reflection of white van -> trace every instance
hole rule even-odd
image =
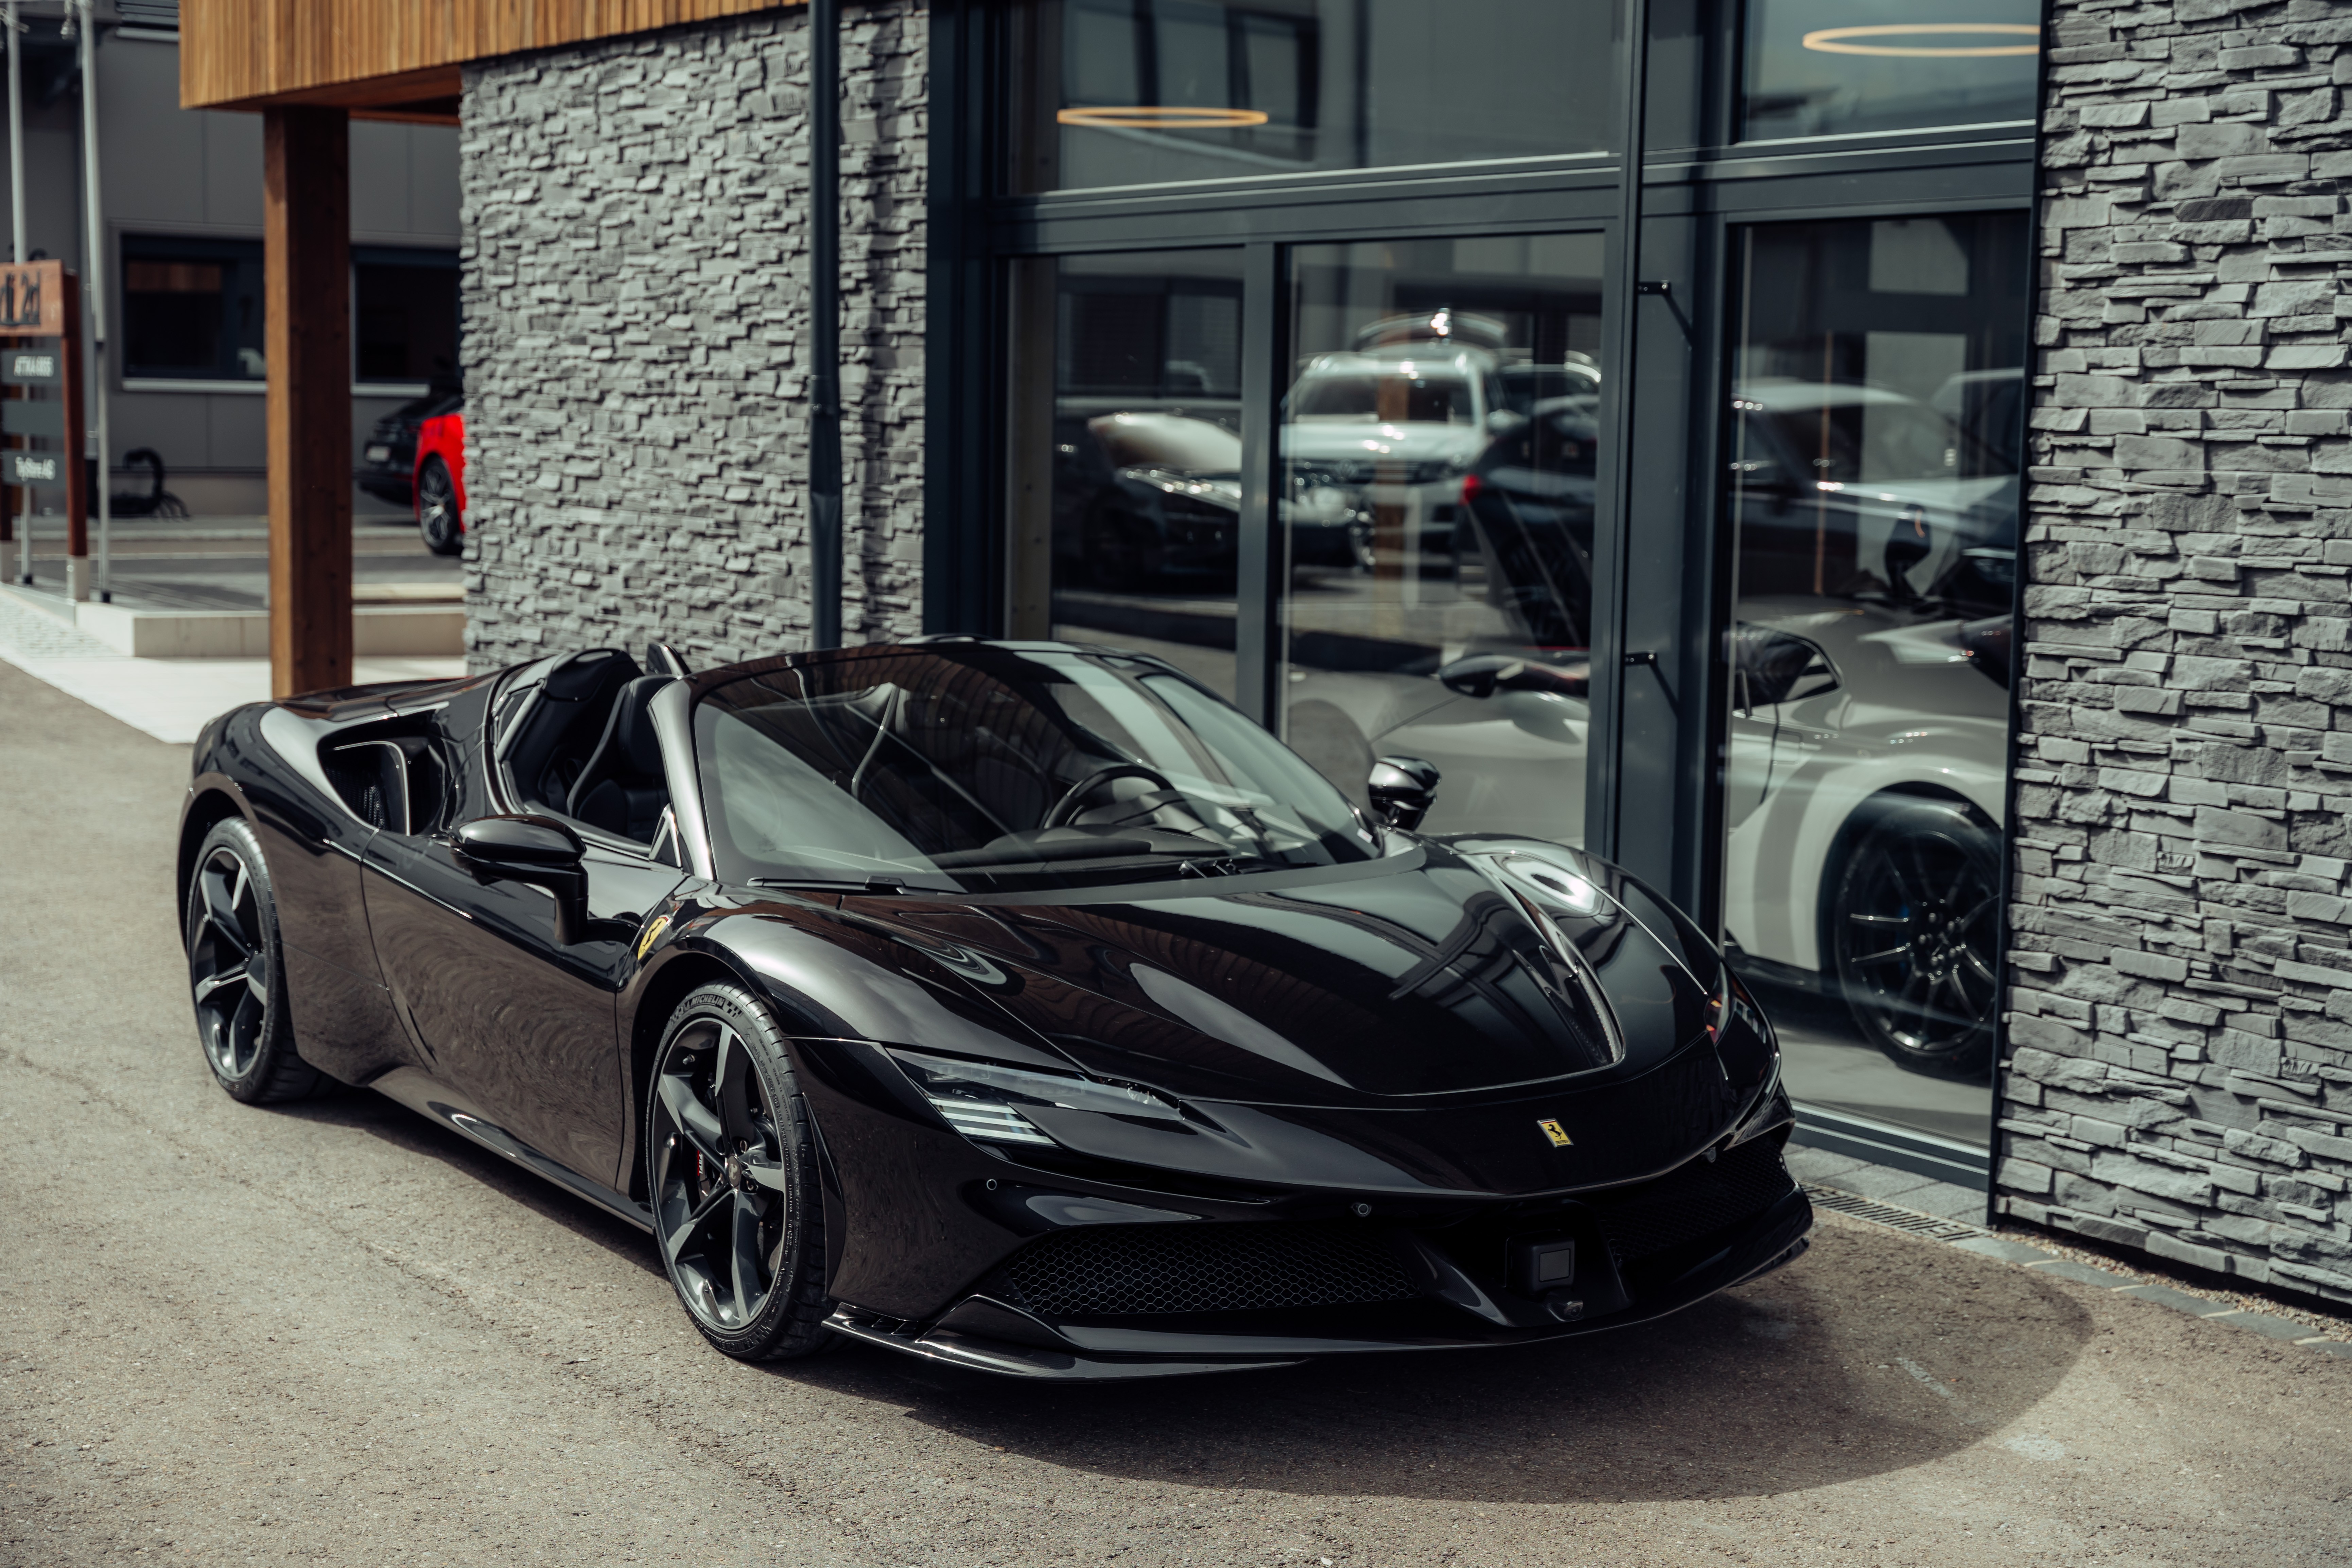
[[[1440,342],[1318,355],[1307,361],[1286,400],[1280,450],[1286,474],[1285,520],[1297,527],[1311,526],[1328,515],[1399,508],[1420,549],[1449,552],[1461,480],[1496,433],[1517,425],[1518,417],[1508,411],[1494,355]]]

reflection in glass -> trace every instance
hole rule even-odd
[[[1215,249],[1024,260],[1014,265],[1010,512],[1013,541],[1009,623],[1013,636],[1107,644],[1160,654],[1229,699],[1234,693],[1234,588],[1240,489],[1241,251]]]
[[[1610,119],[1614,0],[1031,0],[1014,9],[1010,43],[1013,189],[1038,191],[1596,152],[1602,146]]]
[[[2021,214],[1753,226],[1743,235],[1727,447],[1735,595],[1727,642],[1724,932],[1737,963],[1780,1023],[1791,1091],[1806,1101],[1972,1143],[1985,1142],[1996,1007],[1994,984],[2026,321]]]
[[[1860,133],[2031,120],[2035,112],[2040,0],[1748,0],[1744,40],[1745,79],[1743,140]]]
[[[1282,404],[1276,498],[1288,571],[1282,611],[1285,739],[1360,803],[1373,758],[1401,753],[1433,762],[1444,775],[1423,832],[1507,830],[1580,845],[1585,780],[1602,245],[1598,235],[1543,235],[1305,246],[1292,251],[1293,382]]]

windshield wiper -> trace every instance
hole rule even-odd
[[[881,873],[860,879],[831,879],[814,877],[762,877],[749,879],[748,885],[757,888],[845,889],[878,896],[904,895],[908,893],[956,896],[961,889],[911,885],[900,878]]]

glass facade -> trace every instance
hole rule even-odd
[[[2040,0],[1970,0],[1969,5],[1922,5],[1916,0],[1748,0],[1744,41],[1743,140],[1867,133],[2031,121],[2034,114],[2041,12]]]
[[[1234,694],[1234,599],[1240,502],[1241,251],[1212,249],[1036,259],[1015,268],[1013,308],[1016,326],[1009,402],[1014,426],[1012,509],[1015,531],[1029,546],[1009,609],[1016,635],[1121,645],[1161,655],[1229,698]]]
[[[1290,743],[1361,803],[1372,758],[1402,753],[1435,763],[1445,779],[1426,830],[1511,829],[1580,845],[1587,734],[1594,490],[1600,401],[1602,241],[1593,233],[1302,245],[1289,258],[1292,380],[1281,403],[1276,489],[1286,571],[1282,605],[1282,730]]]
[[[1010,179],[1015,191],[1045,191],[1587,153],[1605,145],[1612,113],[1611,0],[1034,0],[1018,8],[1013,57],[1025,79],[1018,97]],[[1464,47],[1466,39],[1507,41],[1507,47]]]
[[[2025,223],[2021,213],[1752,226],[1738,235],[1725,526],[1733,563],[1723,800],[1723,929],[1751,984],[1782,1026],[1790,1089],[1801,1098],[1947,1137],[1983,1138],[1995,1023],[2011,616],[2019,534],[2020,402],[2025,377]]]
[[[1425,831],[1521,831],[1610,855],[1715,930],[1783,1031],[1789,1080],[1809,1127],[1916,1151],[1927,1167],[1979,1180],[1990,1128],[2013,605],[2029,307],[2025,235],[2033,186],[2031,137],[1997,129],[2032,117],[2039,13],[2008,0],[1930,16],[1879,0],[1750,0],[1745,7],[1629,7],[1648,25],[1643,124],[1635,145],[1615,89],[1633,63],[1615,5],[1317,0],[1034,0],[989,11],[992,139],[969,166],[995,343],[968,374],[969,451],[1002,454],[983,526],[992,567],[938,574],[933,624],[1134,647],[1170,659],[1265,725],[1361,804],[1374,758],[1422,758],[1441,774]]]

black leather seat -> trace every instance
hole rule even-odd
[[[670,800],[649,705],[656,693],[674,678],[650,675],[631,680],[619,693],[601,738],[571,791],[566,808],[570,816],[584,824],[649,844],[658,829],[660,815]]]

